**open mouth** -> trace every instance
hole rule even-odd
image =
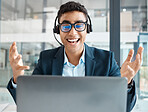
[[[70,43],[74,43],[79,41],[81,39],[79,38],[77,39],[65,39]]]

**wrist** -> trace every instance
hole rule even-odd
[[[16,78],[13,77],[12,80],[15,85],[16,83]]]

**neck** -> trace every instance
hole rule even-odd
[[[77,66],[79,63],[80,58],[82,55],[84,50],[84,46],[81,52],[70,52],[66,51],[66,50],[65,48],[65,52],[69,62],[74,65]]]

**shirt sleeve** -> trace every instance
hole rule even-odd
[[[17,88],[17,84],[14,83],[13,79],[13,77],[11,81],[13,88],[17,89],[15,88]]]

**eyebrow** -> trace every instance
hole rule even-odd
[[[70,23],[71,24],[71,22],[67,20],[65,20],[62,23]],[[79,20],[75,22],[76,23],[76,22],[79,23],[79,22],[85,22],[83,20]],[[86,21],[85,21],[86,22]]]
[[[70,23],[70,21],[65,20],[61,23]]]

